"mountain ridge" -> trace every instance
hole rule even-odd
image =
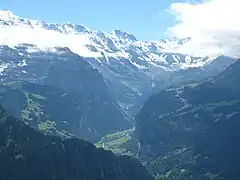
[[[236,152],[240,149],[239,143],[237,141],[240,135],[238,130],[240,126],[239,122],[240,108],[240,97],[239,93],[240,89],[239,83],[240,61],[237,61],[217,76],[211,77],[202,82],[193,82],[165,89],[153,96],[146,102],[136,118],[136,134],[140,143],[140,154],[142,158],[150,162],[147,166],[149,170],[155,173],[164,174],[167,176],[168,172],[174,177],[175,173],[179,175],[178,179],[183,179],[189,177],[188,179],[209,179],[208,174],[215,174],[217,179],[236,179],[239,175],[239,166],[236,166],[240,159]],[[200,173],[198,178],[189,176],[195,173],[186,174],[182,173],[181,169],[189,170],[194,167],[197,173]],[[206,178],[200,176],[201,172]]]
[[[93,31],[86,27],[81,25],[66,23],[63,24],[49,23],[39,20],[34,20],[22,18],[17,16],[10,11],[6,11],[0,10],[0,25],[3,27],[18,27],[35,29],[39,28],[59,32],[65,34],[72,35],[76,35],[80,34],[88,35],[88,38],[93,42],[90,44],[86,43],[85,46],[92,47],[92,53],[96,50],[99,52],[97,56],[91,56],[100,58],[103,52],[107,52],[109,57],[122,58],[127,58],[131,57],[131,53],[128,52],[128,49],[132,49],[141,56],[152,65],[158,67],[165,68],[166,58],[167,55],[166,52],[171,53],[175,53],[168,50],[163,46],[171,46],[180,45],[189,41],[189,39],[177,40],[144,41],[138,41],[133,34],[132,34],[118,30],[113,30],[109,34],[104,32],[98,31]],[[183,69],[189,67],[198,67],[202,66],[209,61],[213,58],[202,58],[198,57],[196,60],[194,57],[186,56],[186,59],[182,59],[182,57],[180,62],[180,58],[174,54],[171,58],[176,64],[176,68]],[[140,62],[131,63],[138,68],[145,68]],[[168,69],[174,69],[174,66],[170,67],[169,65]],[[146,54],[142,54],[140,51],[144,52]],[[196,61],[198,58],[200,61]],[[188,64],[190,60],[191,64]],[[158,58],[160,60],[155,60]],[[114,53],[115,55],[111,54]]]
[[[0,177],[1,179],[24,180],[33,180],[31,179],[40,180],[44,179],[47,180],[77,180],[81,179],[98,180],[153,180],[152,176],[145,169],[138,160],[127,156],[117,156],[110,151],[106,151],[101,148],[97,148],[89,142],[73,138],[67,139],[63,139],[54,136],[44,135],[38,131],[34,130],[23,122],[9,115],[0,106]]]
[[[109,92],[108,88],[101,74],[87,62],[83,61],[79,55],[73,53],[66,48],[58,48],[57,53],[49,52],[27,52],[26,48],[34,48],[34,45],[24,45],[13,48],[6,46],[0,46],[0,73],[1,87],[0,98],[4,100],[2,105],[12,109],[13,115],[20,119],[20,115],[24,112],[25,119],[30,122],[34,122],[36,128],[40,122],[36,121],[55,121],[57,127],[68,127],[72,135],[73,131],[78,138],[86,138],[90,140],[101,138],[102,133],[114,132],[122,128],[130,128],[132,124],[128,121],[128,117],[122,112],[116,101]],[[10,100],[16,106],[9,105]],[[62,124],[63,120],[71,124]]]
[[[67,47],[71,51],[81,56],[83,60],[87,62],[101,73],[111,93],[120,106],[123,111],[129,114],[132,118],[139,110],[147,99],[155,92],[172,84],[192,80],[201,80],[206,77],[217,74],[235,61],[233,58],[224,56],[210,57],[196,57],[179,53],[178,49],[182,47],[183,44],[188,43],[191,39],[182,39],[151,41],[140,41],[132,34],[118,30],[114,30],[110,33],[98,31],[93,31],[83,25],[69,24],[71,23],[59,24],[47,23],[43,21],[33,20],[21,18],[15,15],[11,12],[0,11],[2,15],[0,18],[0,33],[2,37],[0,43],[8,46],[14,48],[22,44],[32,44],[35,46],[26,48],[27,53],[46,51],[45,52],[59,53],[56,47]]]

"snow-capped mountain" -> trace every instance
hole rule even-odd
[[[80,36],[84,37],[90,41],[80,43],[84,46],[92,53],[92,57],[103,58],[114,58],[118,59],[125,58],[129,59],[129,63],[137,68],[141,69],[145,69],[149,66],[155,66],[161,68],[165,70],[175,70],[184,69],[190,67],[197,67],[202,66],[212,60],[208,58],[198,58],[187,56],[181,56],[177,54],[173,54],[169,53],[175,47],[179,46],[188,41],[188,39],[182,40],[177,40],[169,41],[171,40],[151,41],[138,41],[134,35],[118,30],[114,30],[109,34],[99,31],[93,31],[86,27],[82,25],[77,25],[68,23],[64,24],[57,24],[47,23],[43,21],[26,19],[18,17],[9,11],[0,11],[0,22],[1,28],[5,28],[9,27],[20,28],[27,31],[31,30],[50,30],[49,34],[55,32],[70,36]],[[84,56],[83,52],[76,52],[79,54]],[[27,39],[22,43],[29,43]],[[49,39],[49,41],[53,41],[53,39]]]
[[[220,57],[194,57],[184,54],[178,53],[178,49],[183,45],[192,39],[170,40],[148,41],[140,41],[132,34],[118,30],[114,30],[110,33],[98,31],[94,31],[82,25],[70,24],[71,23],[59,24],[47,23],[43,21],[26,19],[19,17],[8,11],[0,11],[0,45],[7,45],[13,47],[24,43],[37,45],[28,47],[28,51],[31,52],[44,50],[45,51],[57,52],[56,47],[67,47],[73,52],[80,55],[94,67],[102,73],[111,91],[115,98],[124,109],[128,110],[136,106],[138,110],[143,102],[153,93],[154,89],[158,90],[174,82],[199,79],[215,74],[221,71],[233,62],[232,58]]]

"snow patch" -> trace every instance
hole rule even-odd
[[[83,57],[94,58],[98,61],[106,60],[107,64],[111,60],[131,59],[130,63],[140,69],[144,69],[150,66],[160,67],[163,69],[171,71],[183,68],[203,66],[205,63],[209,63],[211,58],[207,61],[203,61],[203,59],[197,59],[186,55],[193,54],[193,52],[185,51],[186,47],[191,45],[192,39],[180,39],[153,41],[139,41],[131,34],[119,30],[115,30],[109,34],[99,31],[93,31],[82,25],[70,24],[71,23],[59,24],[52,24],[37,20],[32,20],[21,18],[8,11],[0,11],[0,45],[7,45],[13,48],[21,44],[32,44],[37,47],[28,47],[27,52],[32,53],[42,51],[46,51],[58,53],[55,47],[68,47],[73,52]],[[148,65],[144,66],[138,64],[137,60],[147,61]],[[214,49],[209,49],[209,51],[217,51]],[[200,57],[202,51],[199,49]],[[177,53],[184,53],[181,55],[175,53]],[[190,49],[194,48],[192,45]]]
[[[10,64],[4,63],[2,64],[0,64],[0,75],[3,75],[4,69],[7,69],[9,65]]]
[[[18,66],[22,67],[27,66],[26,60],[25,59],[23,60],[19,63],[18,62]]]

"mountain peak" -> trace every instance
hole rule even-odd
[[[137,41],[136,37],[132,34],[125,32],[124,32],[120,30],[115,29],[110,33],[121,39],[133,41]]]
[[[216,82],[218,82],[222,85],[226,86],[226,82],[227,83],[229,87],[230,85],[236,87],[238,85],[240,72],[240,60],[237,60],[236,62],[232,64],[228,67],[227,66],[226,70],[221,73],[217,76],[212,79]]]
[[[38,20],[28,19],[16,16],[13,12],[0,10],[0,23],[1,27],[0,30],[2,39],[1,39],[0,44],[9,45],[15,44],[19,46],[19,42],[27,44],[34,44],[42,49],[46,49],[58,47],[68,47],[73,52],[83,57],[102,58],[101,52],[105,52],[104,58],[111,59],[132,59],[128,62],[134,67],[140,69],[145,69],[149,67],[154,67],[167,70],[174,70],[185,69],[191,67],[201,67],[205,64],[213,60],[213,59],[200,55],[199,57],[193,56],[188,56],[187,53],[181,55],[182,48],[184,44],[191,40],[189,38],[181,39],[168,39],[156,41],[146,41],[138,40],[133,34],[116,29],[115,29],[110,33],[104,33],[106,32],[92,30],[85,26],[80,24],[74,24],[67,22],[62,24],[56,23],[48,23],[42,20]],[[21,36],[16,36],[21,29]],[[10,31],[4,27],[8,27],[12,30]]]
[[[13,13],[13,12],[5,10],[0,10],[0,20],[5,20],[3,21],[10,20],[18,19],[20,18]]]

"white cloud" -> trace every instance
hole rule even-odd
[[[51,50],[55,47],[69,47],[73,52],[86,57],[94,57],[95,55],[94,53],[87,49],[86,45],[90,43],[91,42],[89,38],[85,35],[83,34],[65,34],[54,31],[48,30],[44,30],[46,29],[36,27],[32,28],[30,28],[26,26],[0,26],[0,45],[5,45],[16,46],[23,43],[33,44],[37,46],[39,49],[44,50]]]
[[[190,37],[192,40],[184,45],[179,47],[173,50],[175,51],[192,55],[197,56],[211,56],[224,55],[234,57],[240,57],[240,13],[239,9],[240,5],[240,0],[203,0],[199,3],[172,3],[168,10],[173,14],[177,22],[174,26],[169,28],[168,31],[169,35],[173,37],[183,38]]]

